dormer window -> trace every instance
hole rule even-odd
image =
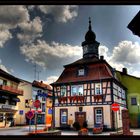
[[[80,69],[78,71],[78,76],[84,76],[85,72],[84,68]]]

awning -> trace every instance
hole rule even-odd
[[[15,97],[11,99],[14,101],[19,102],[20,102],[20,99]]]

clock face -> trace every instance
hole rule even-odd
[[[88,50],[88,46],[86,46],[88,45],[84,46],[84,50],[83,50],[85,54]]]

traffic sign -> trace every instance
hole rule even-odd
[[[24,111],[23,110],[19,110],[19,114],[22,115],[23,115]]]
[[[32,111],[28,111],[26,114],[26,116],[28,119],[32,119],[34,117],[34,113]]]
[[[41,104],[39,100],[36,100],[34,103],[34,107],[39,108]]]
[[[115,103],[113,103],[112,106],[112,110],[116,112],[117,111],[118,111],[120,107],[119,104]]]

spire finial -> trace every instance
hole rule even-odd
[[[89,30],[91,30],[91,18],[89,16]]]

